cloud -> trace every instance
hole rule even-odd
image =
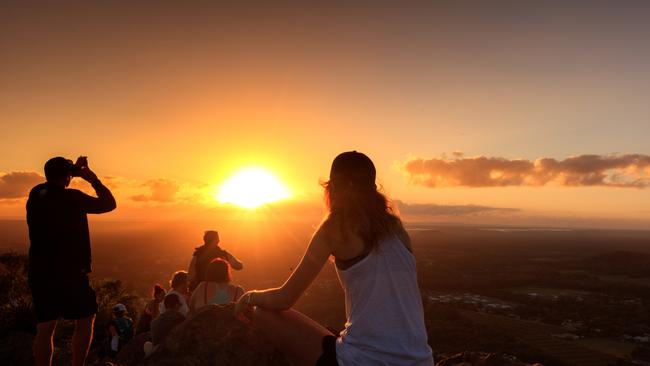
[[[141,185],[144,187],[149,187],[150,193],[146,194],[140,194],[132,196],[131,199],[135,201],[143,201],[166,202],[170,202],[174,201],[179,190],[180,186],[176,182],[166,179],[156,179],[154,180],[150,180]]]
[[[462,153],[454,152],[454,159],[440,158],[425,159],[421,158],[412,158],[401,166],[413,184],[431,187],[451,187],[455,186],[476,187],[531,186],[557,185],[562,186],[592,186],[646,188],[650,186],[650,155],[635,154],[617,155],[579,155],[560,160],[549,158],[541,158],[534,160],[516,159],[512,160],[501,158],[480,156],[476,157],[464,157]]]
[[[31,188],[36,185],[45,181],[43,176],[35,172],[10,172],[5,174],[0,173],[0,200],[24,198],[28,195]]]
[[[513,208],[505,208],[485,206],[475,205],[449,205],[427,204],[408,204],[398,200],[393,201],[399,210],[400,214],[408,216],[474,216],[490,214],[509,213],[519,212],[521,209]]]

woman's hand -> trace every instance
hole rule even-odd
[[[250,323],[251,319],[252,311],[254,305],[251,300],[255,291],[248,291],[241,296],[235,304],[234,313],[235,317],[239,320],[246,324]]]

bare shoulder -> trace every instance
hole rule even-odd
[[[340,231],[340,227],[336,219],[333,215],[329,215],[326,219],[323,220],[314,234],[314,238],[318,238],[320,240],[324,240],[330,243],[333,241],[339,240],[341,236]]]
[[[329,216],[321,225],[319,231],[323,230],[324,239],[327,241],[332,253],[337,259],[346,260],[354,258],[364,253],[365,247],[364,243],[361,237],[355,232],[346,227],[341,220],[340,217],[334,214]]]

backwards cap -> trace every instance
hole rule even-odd
[[[355,151],[349,151],[339,154],[333,161],[330,172],[330,180],[336,182],[344,182],[366,186],[375,186],[376,170],[374,165],[368,156],[362,153]]]
[[[44,170],[47,181],[55,180],[66,177],[71,171],[73,165],[74,165],[72,161],[63,157],[55,157],[50,159],[45,163]]]

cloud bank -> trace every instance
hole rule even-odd
[[[22,172],[18,172],[0,173],[0,200],[24,198],[28,195],[31,188],[36,185],[45,181],[45,178],[41,175],[35,172]]]
[[[140,204],[198,204],[213,201],[210,185],[197,183],[186,183],[164,178],[156,178],[145,180],[130,179],[125,177],[113,176],[101,176],[103,183],[110,188],[118,201],[128,200]],[[0,204],[15,205],[18,201],[27,199],[30,189],[34,186],[45,181],[45,177],[40,173],[25,171],[14,171],[6,173],[0,172]],[[91,195],[95,194],[90,184],[80,178],[76,178],[71,181],[69,188],[80,190]]]
[[[489,214],[510,213],[519,212],[521,209],[511,208],[505,208],[475,205],[449,205],[427,204],[410,204],[397,200],[393,201],[399,210],[400,214],[408,216],[476,216]]]
[[[617,155],[579,155],[560,160],[549,158],[541,158],[534,160],[517,159],[511,160],[502,158],[481,156],[475,157],[465,157],[460,153],[454,153],[453,159],[441,158],[426,159],[413,157],[402,165],[403,170],[407,175],[411,183],[431,187],[452,187],[456,186],[473,187],[538,186],[553,185],[574,187],[597,186],[606,187],[645,188],[650,186],[650,155],[635,154]]]
[[[167,179],[156,179],[145,182],[142,186],[149,188],[150,192],[149,194],[140,194],[132,196],[131,199],[135,201],[143,201],[166,202],[173,202],[175,199],[180,187],[178,183]]]

